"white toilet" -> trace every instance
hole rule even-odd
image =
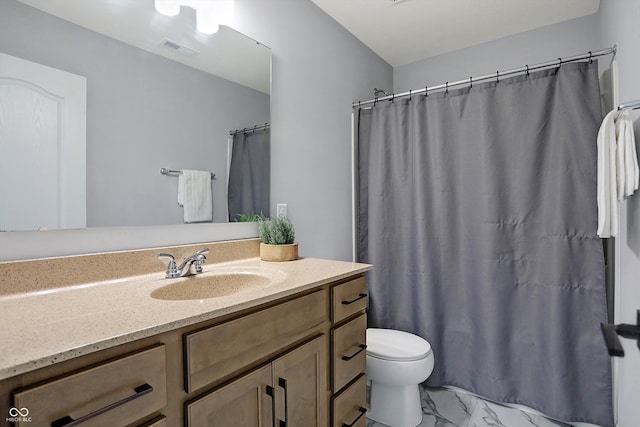
[[[414,427],[420,424],[422,419],[422,410],[418,385],[430,376],[434,367],[434,357],[429,343],[424,339],[413,334],[397,330],[369,328],[366,332],[367,345],[366,354],[366,371],[367,377],[371,382],[369,411],[366,418],[394,427]]]

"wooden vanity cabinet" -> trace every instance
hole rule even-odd
[[[366,281],[362,274],[326,284],[253,308],[74,358],[0,381],[0,411],[5,415],[12,407],[29,409],[32,422],[14,423],[18,426],[51,426],[53,421],[60,420],[60,425],[89,416],[82,425],[125,425],[131,427],[194,426],[263,426],[312,427],[364,425],[365,385]]]
[[[331,400],[331,410],[332,426],[337,427],[365,426],[366,420],[366,308],[366,299],[367,295],[366,280],[364,276],[360,276],[346,282],[332,286],[331,291],[332,320],[331,339],[331,390],[333,394]]]
[[[322,427],[326,426],[326,337],[321,335],[311,341],[259,368],[190,402],[185,405],[186,425],[190,427],[209,426],[241,426],[246,427],[279,426]]]

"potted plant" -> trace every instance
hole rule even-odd
[[[260,259],[267,261],[289,261],[298,259],[298,243],[294,243],[295,237],[295,233],[293,225],[288,217],[278,217],[274,218],[265,218],[258,221],[259,236],[261,240],[260,249]]]

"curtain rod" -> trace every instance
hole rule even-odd
[[[492,79],[499,79],[500,77],[532,71],[555,66],[559,66],[564,63],[572,62],[587,59],[591,59],[616,53],[617,47],[614,45],[613,47],[593,52],[590,51],[586,53],[565,58],[558,58],[554,60],[536,64],[503,71],[498,71],[495,73],[482,76],[458,81],[429,87],[429,86],[419,89],[406,92],[379,97],[365,101],[352,102],[352,108],[360,107],[369,104],[374,104],[379,101],[390,100],[397,98],[421,94],[425,94],[431,91],[439,90],[443,89],[447,90],[451,87],[463,85],[471,85],[475,82]]]
[[[270,124],[266,122],[262,125],[257,125],[252,127],[240,129],[232,130],[234,131],[229,131],[229,135],[233,136],[234,135],[243,132],[252,132],[256,131],[270,128]]]
[[[617,108],[617,110],[621,111],[626,110],[631,110],[640,109],[640,100],[636,100],[638,101],[634,101],[626,103],[620,104]]]

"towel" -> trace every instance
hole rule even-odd
[[[598,158],[597,184],[598,225],[597,234],[601,237],[615,237],[618,232],[618,203],[634,193],[638,188],[640,174],[638,165],[633,127],[633,123],[628,113],[615,110],[608,113],[605,117],[598,132],[597,143]]]
[[[211,179],[211,173],[207,171],[189,170],[183,170],[181,174],[178,178],[178,194],[177,201],[179,205],[184,207],[184,223],[212,221],[212,202]]]
[[[601,238],[614,237],[618,232],[617,192],[616,158],[616,139],[614,118],[617,111],[611,111],[605,117],[600,127],[597,138],[597,190],[598,224],[597,233]]]
[[[633,123],[627,111],[623,111],[616,120],[617,161],[617,192],[618,200],[621,201],[635,192],[638,188],[638,175],[639,175],[634,136]]]

